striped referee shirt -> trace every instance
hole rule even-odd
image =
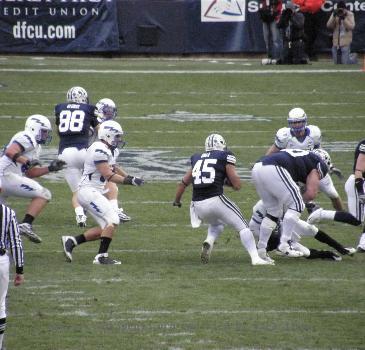
[[[15,212],[10,208],[0,203],[0,221],[1,225],[0,238],[0,254],[3,255],[7,249],[10,249],[16,268],[16,273],[21,274],[23,273],[24,260],[22,242],[19,232],[18,225]]]

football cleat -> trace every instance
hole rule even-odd
[[[321,220],[321,215],[323,210],[322,208],[318,208],[318,209],[312,212],[309,216],[307,220],[307,223],[312,224],[319,223]]]
[[[348,247],[344,248],[346,252],[345,254],[342,255],[346,255],[353,256],[356,252],[357,250],[355,248],[351,247]]]
[[[330,253],[328,256],[329,259],[336,261],[341,261],[342,259],[342,257],[337,254],[333,252],[327,252]]]
[[[86,226],[87,215],[86,217],[86,215],[76,215],[76,220],[78,227],[83,228],[87,227]]]
[[[255,266],[262,265],[275,265],[275,262],[271,259],[272,261],[265,260],[260,258],[256,258],[258,259],[253,259],[251,263],[251,265]]]
[[[292,242],[291,245],[292,249],[293,249],[302,253],[303,253],[303,256],[306,257],[310,256],[310,250],[306,247],[298,242]]]
[[[203,242],[201,254],[201,261],[203,264],[207,264],[209,262],[210,256],[212,250],[212,246],[207,242]]]
[[[27,237],[31,242],[36,243],[41,243],[42,241],[42,239],[33,231],[32,226],[31,224],[27,223],[22,223],[18,225],[19,231],[20,234]]]
[[[267,252],[265,248],[260,248],[256,251],[258,251],[258,254],[260,258],[261,259],[273,265],[275,264],[275,262],[267,253]]]
[[[72,252],[73,248],[77,245],[77,243],[74,237],[70,236],[62,236],[61,240],[62,242],[64,252],[66,259],[68,262],[72,262]]]
[[[288,243],[282,243],[279,245],[277,249],[279,254],[282,255],[295,258],[304,256],[303,255],[303,253],[299,251],[293,249],[289,240]]]
[[[108,257],[108,253],[105,253],[101,254],[97,254],[94,259],[93,262],[93,264],[102,265],[120,265],[121,263],[121,261],[115,260]]]
[[[123,209],[121,208],[120,207],[117,211],[118,216],[121,222],[126,222],[131,221],[131,217],[124,213]]]

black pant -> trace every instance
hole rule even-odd
[[[297,39],[299,40],[291,41],[284,41],[283,46],[282,58],[280,59],[278,63],[281,64],[304,64],[308,63],[306,57],[304,50],[304,44],[302,39]]]
[[[305,43],[305,52],[308,57],[311,58],[315,57],[316,52],[315,51],[315,47],[314,49],[316,39],[318,35],[320,27],[320,12],[314,13],[316,14],[309,13],[305,12],[307,13],[304,13],[305,19],[304,25]]]

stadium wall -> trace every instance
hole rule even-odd
[[[258,15],[258,0],[252,0],[45,0],[0,0],[0,52],[25,52],[74,53],[102,52],[143,54],[147,53],[170,54],[216,53],[264,53],[265,49],[262,33],[262,24]],[[347,5],[355,14],[356,23],[352,48],[355,52],[365,52],[365,1],[347,1]],[[331,46],[331,34],[326,28],[326,22],[333,9],[334,0],[327,0],[321,10],[322,26],[316,45],[319,51],[329,51]]]

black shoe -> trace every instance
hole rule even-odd
[[[210,256],[212,249],[211,245],[207,242],[204,242],[202,246],[201,257],[201,261],[203,264],[207,264],[209,262]]]
[[[73,249],[76,245],[77,244],[75,238],[71,236],[62,236],[61,240],[62,242],[64,252],[66,259],[68,262],[72,262],[72,251]]]
[[[120,265],[121,263],[121,261],[116,260],[109,258],[107,253],[103,253],[105,254],[97,254],[94,259],[93,262],[93,264],[99,264],[104,265],[102,264],[109,265]]]

